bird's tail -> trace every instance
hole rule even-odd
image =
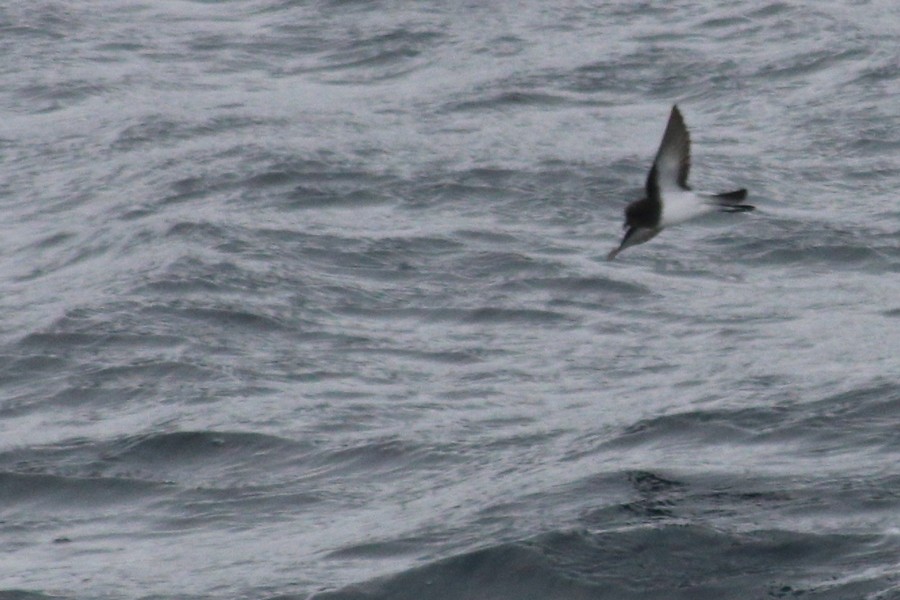
[[[742,212],[755,210],[754,206],[747,204],[741,204],[740,201],[745,199],[747,195],[747,190],[743,188],[733,191],[720,193],[713,196],[716,203],[723,212]]]

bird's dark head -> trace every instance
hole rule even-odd
[[[643,198],[639,200],[631,203],[625,208],[625,221],[624,228],[633,227],[638,227],[655,228],[658,221],[658,209],[648,198]]]
[[[625,248],[643,243],[650,240],[658,234],[659,212],[658,206],[646,198],[628,204],[625,210],[625,222],[623,226],[626,231],[619,246],[608,254],[608,260],[612,260]]]

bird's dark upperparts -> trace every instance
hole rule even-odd
[[[678,106],[674,104],[657,154],[648,174],[645,186],[645,197],[629,204],[625,210],[625,233],[619,246],[610,252],[607,258],[611,260],[626,248],[649,241],[666,227],[681,223],[712,211],[741,212],[753,210],[753,206],[740,203],[746,198],[747,190],[743,189],[721,193],[694,192],[687,183],[690,167],[690,137]]]

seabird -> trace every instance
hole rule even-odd
[[[680,111],[674,104],[658,151],[646,181],[646,197],[631,203],[625,208],[625,233],[620,245],[609,253],[607,259],[612,260],[625,248],[646,242],[656,236],[663,228],[678,224],[715,210],[727,212],[741,212],[754,210],[754,206],[740,203],[746,198],[747,190],[743,189],[718,194],[692,191],[687,182],[690,166],[690,138]]]

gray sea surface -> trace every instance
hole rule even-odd
[[[412,2],[331,0],[39,1],[0,4],[0,562],[0,599],[647,599],[900,599],[900,5],[893,0],[715,2]],[[748,189],[755,213],[713,215],[672,229],[608,262],[604,257],[620,240],[624,205],[639,197],[672,104],[679,103],[693,139],[691,182],[700,190]]]

